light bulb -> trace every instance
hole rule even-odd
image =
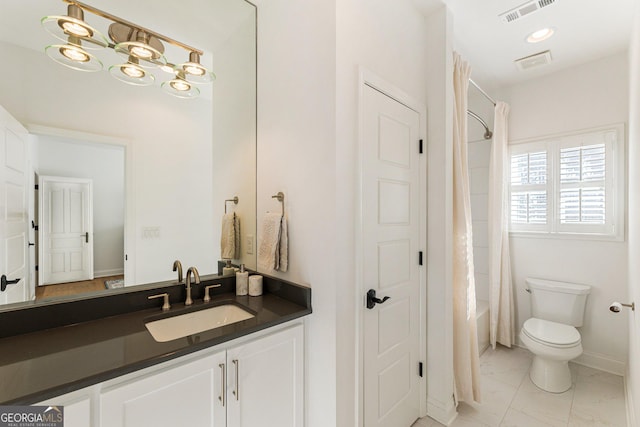
[[[175,90],[182,91],[187,91],[191,88],[190,84],[189,84],[183,80],[179,79],[176,79],[172,81],[171,80],[170,84]]]
[[[69,21],[65,21],[60,25],[66,33],[74,35],[80,37],[89,37],[93,34],[85,27],[77,23]]]
[[[121,66],[121,71],[125,74],[130,77],[136,78],[140,78],[144,76],[145,74],[144,70],[137,66],[128,64],[129,65],[125,65]]]
[[[133,46],[130,51],[131,53],[137,57],[145,59],[150,58],[153,56],[153,52],[150,50],[142,46]]]
[[[205,69],[201,66],[198,64],[192,63],[188,63],[184,65],[184,71],[189,74],[197,76],[201,76],[205,74]]]
[[[60,48],[60,53],[67,58],[73,61],[78,62],[85,62],[89,61],[90,57],[86,53],[79,49],[74,48],[69,46],[64,46]]]

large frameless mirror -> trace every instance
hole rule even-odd
[[[171,265],[179,259],[185,269],[195,265],[201,275],[217,273],[221,252],[221,232],[224,213],[235,214],[240,229],[232,262],[255,269],[256,197],[256,7],[243,0],[186,0],[181,2],[155,1],[95,0],[89,5],[200,49],[204,52],[196,58],[216,76],[212,84],[198,85],[199,97],[189,100],[168,95],[162,85],[178,75],[155,69],[153,83],[147,86],[126,84],[112,76],[109,68],[124,62],[121,56],[109,48],[91,53],[104,65],[101,72],[76,71],[52,61],[44,49],[60,42],[41,26],[42,17],[68,14],[67,2],[47,0],[4,0],[0,6],[0,55],[4,58],[0,81],[0,105],[29,130],[27,157],[26,234],[31,244],[25,255],[25,275],[33,291],[26,290],[26,305],[69,298],[101,296],[110,289],[178,279]],[[91,280],[77,273],[86,256],[69,249],[63,234],[74,230],[78,215],[91,217],[91,232],[81,239],[92,241]],[[195,58],[183,49],[166,43],[165,58],[179,65]],[[108,19],[84,12],[84,21],[108,36]],[[86,212],[72,202],[85,199],[84,188],[92,190]]]

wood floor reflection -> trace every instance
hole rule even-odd
[[[123,279],[124,275],[117,275],[113,276],[108,276],[97,278],[93,280],[56,284],[36,287],[36,300],[84,293],[105,290],[105,281],[110,280]]]

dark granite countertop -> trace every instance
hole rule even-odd
[[[265,278],[265,294],[260,297],[238,296],[227,286],[221,292],[214,295],[209,303],[203,303],[201,299],[195,300],[192,306],[185,307],[183,303],[172,303],[171,311],[164,314],[159,308],[160,300],[153,301],[153,308],[145,308],[100,318],[0,338],[0,404],[31,404],[101,382],[222,343],[311,313],[311,289],[270,278]],[[226,303],[237,304],[256,314],[253,318],[182,338],[162,343],[156,342],[145,327],[144,322]],[[153,292],[145,290],[145,298]]]

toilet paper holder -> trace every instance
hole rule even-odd
[[[609,310],[613,312],[614,313],[618,313],[620,312],[622,307],[626,307],[631,308],[632,311],[635,311],[635,304],[633,301],[631,304],[627,304],[618,302],[614,302],[609,306]]]

